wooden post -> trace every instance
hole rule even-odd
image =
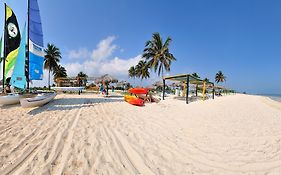
[[[186,104],[190,103],[188,102],[189,90],[189,75],[187,75],[186,88]]]
[[[106,96],[108,96],[108,91],[109,87],[108,89],[108,83],[106,86]]]
[[[215,90],[214,85],[213,83],[213,90],[212,94],[213,100],[215,95]]]
[[[198,84],[196,84],[196,98],[198,95]]]
[[[163,77],[163,91],[162,89],[163,93],[162,100],[164,100],[165,92],[165,79]]]

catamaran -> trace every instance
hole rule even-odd
[[[28,16],[27,39],[27,58],[25,56],[25,52],[20,52],[18,58],[24,59],[26,58],[26,66],[25,71],[21,71],[21,77],[26,77],[26,81],[27,89],[29,89],[29,82],[32,80],[42,80],[43,78],[44,51],[43,36],[42,26],[39,8],[37,0],[28,0]],[[22,107],[32,107],[41,106],[49,102],[55,98],[56,94],[55,92],[49,92],[47,93],[39,93],[37,96],[29,98],[21,98],[20,101]],[[23,80],[18,82],[23,85],[24,84]],[[14,82],[18,79],[14,75]],[[25,44],[22,45],[25,46]],[[13,85],[13,80],[12,83]]]
[[[2,88],[2,92],[4,92],[6,82],[6,77],[8,77],[12,74],[16,60],[18,53],[19,47],[21,40],[20,32],[16,16],[11,8],[5,4],[4,3],[5,9],[5,13],[4,34],[2,39],[1,40],[1,58],[0,62],[4,63],[3,64],[3,71]],[[0,104],[5,105],[16,104],[20,102],[20,95],[11,93],[9,94],[0,96]]]
[[[23,34],[18,51],[17,57],[14,68],[11,80],[11,84],[12,86],[22,90],[29,90],[29,82],[33,80],[42,80],[43,78],[44,49],[43,40],[43,36],[41,20],[39,8],[37,0],[28,0],[28,15],[27,26],[25,25],[23,30]],[[41,106],[49,102],[55,98],[56,94],[55,92],[42,93],[43,92],[28,98],[20,98],[20,102],[22,107],[32,107]]]

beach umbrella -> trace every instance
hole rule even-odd
[[[113,77],[108,74],[106,74],[100,77],[95,80],[96,83],[102,83],[106,85],[106,95],[108,95],[108,85],[111,83],[117,83],[118,81],[117,79]]]

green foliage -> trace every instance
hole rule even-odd
[[[149,66],[148,65],[145,61],[141,60],[136,66],[135,71],[136,72],[136,76],[142,79],[145,79],[150,78]]]
[[[207,82],[208,84],[209,80],[208,77],[207,79],[206,77],[203,81]]]
[[[60,48],[58,48],[53,44],[48,43],[47,46],[47,48],[43,51],[45,52],[44,65],[44,69],[47,69],[53,71],[57,67],[59,62],[60,62],[61,57],[61,53],[59,49]]]
[[[88,78],[88,75],[81,71],[81,72],[78,73],[77,77],[84,78],[88,79],[86,78]]]
[[[194,77],[199,79],[201,77],[196,73],[195,72],[191,75],[193,76],[194,76]]]
[[[128,74],[130,78],[136,78],[137,72],[136,74],[136,70],[134,66],[131,66],[129,70],[128,69]]]
[[[63,66],[59,65],[54,69],[53,73],[54,77],[54,81],[55,80],[58,78],[67,77],[67,73],[65,68]]]
[[[152,39],[146,42],[142,57],[145,58],[149,68],[154,69],[154,72],[157,72],[159,77],[162,74],[164,74],[164,68],[166,71],[170,71],[171,62],[176,60],[176,59],[169,51],[169,46],[172,40],[169,36],[163,44],[163,42],[161,37],[159,33],[155,33],[152,35]]]
[[[81,78],[79,79],[83,80],[83,84],[86,85],[87,81],[88,75],[81,71],[81,72],[78,73],[77,78]]]
[[[50,88],[50,72],[55,70],[58,66],[58,64],[60,61],[61,57],[61,53],[59,49],[60,48],[58,48],[53,44],[48,43],[46,49],[44,49],[45,54],[44,61],[44,69],[48,69],[49,71],[49,76],[48,80],[49,90]]]
[[[226,80],[226,76],[221,72],[223,71],[218,71],[218,73],[216,73],[215,80],[215,82],[219,83],[220,82],[225,82]]]

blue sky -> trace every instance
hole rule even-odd
[[[67,0],[39,0],[42,19],[45,44],[49,42],[53,43],[59,47],[63,55],[61,64],[67,68],[68,74],[74,75],[83,70],[91,76],[97,76],[104,73],[109,73],[121,78],[127,78],[126,71],[128,67],[136,63],[140,58],[145,42],[150,39],[153,32],[159,32],[165,38],[169,35],[173,40],[170,50],[178,60],[172,64],[170,75],[175,74],[196,72],[203,78],[207,77],[213,82],[216,71],[222,70],[227,77],[227,82],[223,85],[238,90],[253,93],[260,93],[281,94],[281,1],[266,0],[262,1],[258,0],[216,0],[212,1],[194,0],[179,1],[149,0],[136,1],[128,0],[85,0],[81,1]],[[26,15],[26,2],[15,0],[6,0],[18,17],[19,22],[22,28]],[[146,84],[157,79],[154,74],[152,79],[143,83]],[[3,13],[3,4],[0,9]]]

